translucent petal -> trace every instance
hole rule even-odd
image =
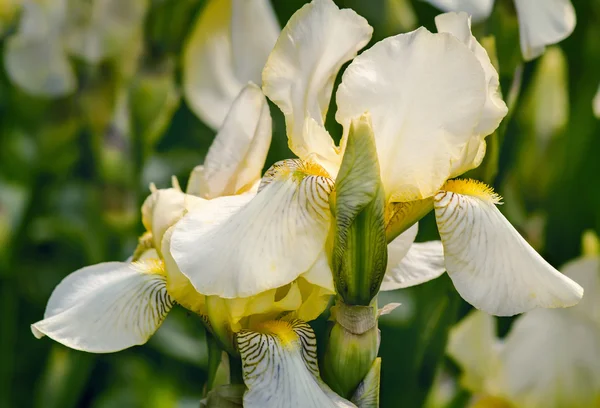
[[[452,34],[470,49],[479,61],[484,71],[486,84],[486,100],[478,126],[475,128],[473,137],[465,147],[459,159],[453,162],[453,170],[451,176],[455,177],[479,165],[485,153],[485,137],[495,131],[502,119],[506,116],[508,109],[500,94],[498,73],[492,64],[486,51],[471,33],[471,20],[467,13],[447,13],[437,16],[435,20],[438,31]]]
[[[260,178],[271,140],[272,127],[268,104],[259,87],[251,83],[245,86],[233,103],[222,126],[211,145],[203,165],[196,168],[188,184],[187,193],[196,195],[208,199],[226,195],[238,194],[249,190]]]
[[[472,16],[473,22],[479,22],[488,18],[492,11],[494,3],[494,0],[423,0],[446,12],[465,12]]]
[[[600,399],[600,327],[597,323],[574,317],[571,309],[559,310],[532,310],[517,320],[506,338],[500,359],[504,370],[499,381],[515,406],[552,408],[573,407],[594,407]]]
[[[171,240],[171,253],[183,274],[187,276],[199,293],[227,298],[247,297],[285,285],[309,270],[323,251],[330,224],[329,195],[333,187],[333,181],[324,174],[298,161],[290,160],[276,164],[267,176],[269,180],[253,199],[251,195],[222,197],[207,201],[200,211],[191,211],[177,224]]]
[[[392,254],[390,247],[394,241],[388,245],[388,269],[381,286],[381,290],[392,290],[414,286],[427,282],[438,277],[444,273],[445,269],[443,247],[441,241],[432,241],[421,243],[413,243],[404,257],[397,263],[391,264],[389,259]]]
[[[73,349],[97,353],[114,352],[136,345],[144,344],[158,328],[173,305],[173,301],[167,292],[161,264],[156,258],[139,262],[129,263],[111,262],[85,267],[67,276],[54,290],[48,302],[43,319],[31,326],[34,335],[39,338],[45,335]]]
[[[575,313],[579,313],[600,325],[600,257],[596,256],[579,258],[566,264],[561,268],[561,272],[576,282],[584,288],[585,294],[579,304],[570,309]]]
[[[461,384],[470,391],[476,394],[490,392],[485,383],[493,378],[498,368],[499,345],[496,336],[496,323],[494,317],[481,311],[474,310],[470,313],[454,327],[450,331],[447,349],[447,354],[458,363],[462,370],[461,379]]]
[[[446,268],[456,288],[463,298],[476,307],[492,314],[503,316],[508,316],[527,311],[537,307],[555,308],[572,306],[578,303],[583,294],[583,290],[579,285],[560,273],[544,260],[520,235],[496,207],[497,196],[485,196],[486,192],[471,191],[472,195],[465,195],[449,191],[440,191],[435,197],[434,205],[437,223],[444,249]]]
[[[213,128],[219,128],[226,116],[231,104],[244,86],[250,81],[261,84],[261,71],[279,33],[278,23],[268,0],[210,0],[199,16],[184,49],[183,56],[183,73],[184,95],[191,109],[205,122]]]
[[[305,5],[293,15],[284,28],[273,50],[268,59],[263,72],[263,89],[266,95],[281,109],[285,116],[289,145],[292,151],[302,159],[306,159],[312,154],[319,155],[328,160],[335,160],[337,149],[328,133],[322,128],[331,97],[334,81],[341,66],[356,55],[359,50],[366,45],[372,35],[372,29],[364,18],[349,9],[340,10],[331,0],[315,0]]]
[[[348,132],[351,120],[368,111],[371,115],[380,164],[382,181],[387,195],[394,201],[410,201],[433,196],[452,172],[452,163],[459,159],[479,123],[487,94],[484,72],[480,63],[471,50],[452,35],[445,33],[433,34],[423,28],[412,32],[384,39],[354,59],[344,73],[336,95],[338,108],[335,119],[344,126],[344,131]]]
[[[309,325],[299,320],[290,321],[271,321],[259,326],[256,331],[244,330],[237,335],[237,342],[242,360],[244,382],[248,388],[244,396],[244,407],[253,408],[300,408],[317,407],[348,408],[356,406],[334,393],[319,377],[315,335]]]
[[[521,49],[524,59],[528,61],[538,57],[543,53],[546,46],[558,43],[568,37],[574,30],[576,23],[575,10],[570,0],[514,0],[515,5],[519,22],[519,28]]]

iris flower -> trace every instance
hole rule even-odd
[[[523,58],[527,61],[534,59],[543,54],[546,46],[558,43],[568,37],[574,30],[576,23],[575,10],[570,0],[514,0],[519,26],[520,42]],[[474,22],[478,22],[487,19],[491,13],[494,5],[494,0],[424,0],[444,11],[463,11],[471,14]]]
[[[267,373],[281,372],[277,379],[305,378],[311,364],[296,365],[289,339],[296,338],[290,325],[280,325],[272,302],[270,319],[253,320],[246,307],[267,294],[273,300],[282,299],[298,286],[304,309],[291,315],[306,321],[317,316],[327,303],[309,302],[335,292],[327,253],[333,218],[329,204],[352,122],[370,116],[388,207],[389,237],[395,237],[411,225],[401,225],[415,208],[427,212],[434,206],[442,241],[410,246],[416,233],[416,226],[398,237],[388,248],[393,261],[384,285],[389,289],[424,282],[447,270],[462,296],[478,307],[495,314],[510,315],[537,307],[563,307],[577,303],[583,294],[580,287],[547,264],[514,229],[496,208],[499,198],[487,186],[470,180],[449,180],[480,164],[485,152],[485,137],[494,131],[508,111],[499,94],[498,76],[486,53],[470,32],[470,18],[464,13],[438,16],[436,35],[423,28],[380,41],[356,58],[357,52],[369,42],[373,30],[364,19],[348,8],[341,10],[330,0],[315,0],[298,10],[283,29],[262,73],[263,92],[283,111],[290,149],[299,157],[276,163],[264,176],[256,196],[249,200],[237,196],[214,199],[204,211],[191,211],[175,225],[169,250],[174,261],[196,290],[215,302],[208,315],[244,349],[242,332],[262,336],[251,361],[241,352],[248,395],[255,389],[248,377],[260,363],[260,388],[275,386]],[[341,144],[336,145],[324,126],[335,79],[342,65],[354,58],[344,73],[336,94],[337,110],[335,118],[344,128]],[[279,401],[293,401],[298,390],[305,396],[320,388],[320,382],[300,382],[294,390],[286,387],[272,397]],[[235,310],[240,303],[247,309],[243,314]]]
[[[600,258],[596,255],[577,259],[564,266],[563,273],[581,284],[586,289],[586,296],[578,306],[562,310],[536,309],[517,319],[507,336],[501,340],[496,337],[494,318],[479,311],[473,312],[451,331],[448,353],[463,369],[461,384],[474,394],[472,406],[547,408],[569,407],[580,408],[596,406],[600,398]]]
[[[271,119],[265,97],[256,85],[249,84],[240,92],[213,143],[202,166],[196,169],[186,194],[175,181],[172,188],[158,190],[154,188],[142,207],[142,220],[146,231],[140,238],[139,246],[127,262],[106,262],[82,268],[68,275],[55,289],[49,299],[43,319],[32,325],[33,334],[39,338],[45,335],[71,348],[91,352],[112,352],[145,343],[159,327],[173,305],[177,303],[201,315],[205,315],[205,297],[196,291],[170,260],[168,250],[172,227],[190,208],[201,208],[211,198],[222,195],[253,195],[252,191],[259,179],[271,139]]]

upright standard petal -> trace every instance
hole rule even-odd
[[[492,11],[494,3],[494,0],[423,0],[446,12],[465,12],[472,16],[473,22],[479,22],[488,18]]]
[[[600,333],[600,326],[590,320],[580,319],[574,316],[571,309],[561,310],[547,310],[539,309],[527,313],[516,321],[504,342],[500,357],[502,366],[501,377],[497,380],[513,404],[518,407],[538,407],[551,408],[574,407],[596,407],[600,399]]]
[[[272,130],[272,124],[267,101],[259,87],[250,82],[240,93],[232,105],[222,126],[211,145],[203,165],[195,168],[188,183],[187,193],[210,199],[222,196],[242,193],[249,190],[260,178],[271,140]]]
[[[317,358],[316,337],[309,325],[299,320],[289,321],[270,321],[258,326],[255,331],[243,330],[237,336],[237,344],[242,358],[243,378],[248,389],[244,396],[244,407],[253,408],[349,408],[357,406],[335,394],[320,378]]]
[[[332,0],[315,0],[305,5],[293,15],[284,28],[263,70],[263,89],[266,95],[281,109],[285,116],[289,145],[292,151],[303,160],[314,154],[317,160],[342,161],[338,156],[338,150],[328,133],[322,128],[329,105],[335,78],[341,66],[356,55],[358,51],[367,44],[372,34],[372,28],[365,19],[349,9],[340,10]]]
[[[128,263],[113,262],[103,263],[83,268],[67,276],[54,290],[48,302],[43,319],[31,326],[34,335],[39,338],[45,335],[73,349],[98,353],[114,352],[136,345],[144,344],[158,328],[173,305],[173,301],[167,292],[162,261],[155,259],[148,259],[143,261]]]
[[[515,5],[519,22],[519,29],[521,50],[525,60],[528,61],[538,57],[543,53],[546,46],[558,43],[568,37],[574,30],[576,23],[575,10],[570,0],[514,0]]]
[[[499,87],[499,75],[491,62],[486,50],[478,42],[471,32],[471,19],[467,13],[447,13],[436,16],[435,21],[438,32],[446,32],[455,36],[472,51],[482,66],[485,76],[487,96],[479,123],[475,129],[472,139],[465,147],[463,153],[459,159],[453,163],[454,169],[450,176],[454,177],[478,166],[483,159],[485,148],[484,138],[496,130],[502,119],[506,116],[508,109],[502,98]]]
[[[583,288],[556,270],[541,257],[520,235],[496,207],[500,198],[482,183],[471,180],[454,180],[448,182],[434,198],[436,220],[444,248],[446,268],[456,288],[463,298],[476,307],[494,315],[508,316],[524,312],[537,307],[553,308],[573,306],[579,302],[583,294]]]
[[[276,18],[268,0],[210,0],[198,18],[184,50],[183,59],[183,73],[184,95],[192,110],[205,122],[214,128],[220,127],[228,112],[231,104],[243,87],[250,81],[261,84],[261,71],[279,33],[279,28]]]
[[[453,162],[459,159],[479,123],[486,99],[487,89],[484,72],[480,63],[471,50],[452,35],[445,33],[433,34],[423,28],[410,33],[384,39],[354,59],[344,73],[337,94],[337,106],[336,120],[344,126],[344,132],[348,132],[351,120],[368,111],[371,115],[380,164],[382,181],[388,198],[394,201],[410,201],[433,196],[450,176]]]
[[[298,160],[288,160],[276,164],[267,174],[257,195],[249,201],[252,195],[223,197],[207,201],[199,211],[191,211],[177,224],[171,239],[171,254],[184,275],[188,277],[199,293],[227,298],[247,297],[288,284],[310,269],[324,249],[325,243],[330,225],[329,195],[333,187],[333,182],[319,166],[305,163]]]

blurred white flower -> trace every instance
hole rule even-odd
[[[214,128],[219,128],[223,122],[231,104],[243,87],[250,81],[261,86],[261,71],[280,31],[279,25],[269,0],[209,0],[198,17],[183,52],[183,89],[186,100],[190,107],[205,123]]]
[[[123,2],[116,0],[96,0],[90,2],[59,0],[23,0],[18,32],[7,39],[4,55],[4,63],[9,79],[26,92],[36,96],[59,97],[72,93],[76,87],[76,78],[69,56],[76,56],[91,64],[95,64],[106,58],[113,56],[125,46],[134,36],[142,23],[146,8],[146,2],[142,0]]]
[[[600,118],[600,85],[597,91],[593,100],[593,109],[594,115],[598,118]]]
[[[596,255],[580,258],[565,265],[562,272],[584,286],[586,293],[579,305],[563,310],[549,310],[539,309],[526,313],[515,322],[508,335],[502,340],[497,339],[494,318],[479,311],[474,311],[451,331],[447,353],[461,366],[463,371],[461,379],[462,385],[474,394],[473,406],[484,407],[493,402],[499,406],[510,406],[536,408],[558,408],[563,407],[584,408],[596,406],[600,398],[600,258]]]
[[[575,10],[570,0],[514,0],[519,24],[521,50],[524,60],[529,61],[543,54],[546,46],[558,43],[568,37],[574,30],[576,23]],[[444,11],[463,11],[472,15],[473,21],[477,22],[487,19],[492,11],[495,0],[424,0]]]

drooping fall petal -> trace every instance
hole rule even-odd
[[[244,396],[244,407],[253,408],[306,408],[310,407],[329,408],[351,408],[357,406],[335,394],[320,378],[317,359],[316,336],[308,324],[296,319],[289,321],[270,321],[259,326],[256,331],[244,330],[237,335],[237,342],[242,360],[244,382],[248,388]]]
[[[48,302],[43,319],[31,326],[34,335],[39,338],[45,335],[71,348],[89,352],[101,353],[114,352],[136,345],[144,344],[158,328],[173,305],[173,301],[167,292],[163,267],[161,261],[156,258],[131,263],[109,262],[86,267],[70,274],[55,288]]]
[[[296,160],[288,160],[276,164],[263,180],[263,186],[255,197],[251,194],[223,197],[207,201],[199,211],[190,211],[176,226],[171,239],[171,254],[183,274],[187,276],[199,293],[227,298],[247,297],[288,284],[310,269],[323,251],[330,225],[329,195],[333,187],[333,182],[319,166],[306,164]]]
[[[581,286],[559,272],[544,260],[520,235],[496,207],[499,197],[486,186],[481,183],[470,180],[449,181],[436,196],[434,204],[436,219],[444,249],[445,262],[446,268],[456,288],[463,298],[476,307],[489,313],[501,316],[508,316],[524,312],[537,307],[553,308],[573,306],[581,300],[583,293]]]

